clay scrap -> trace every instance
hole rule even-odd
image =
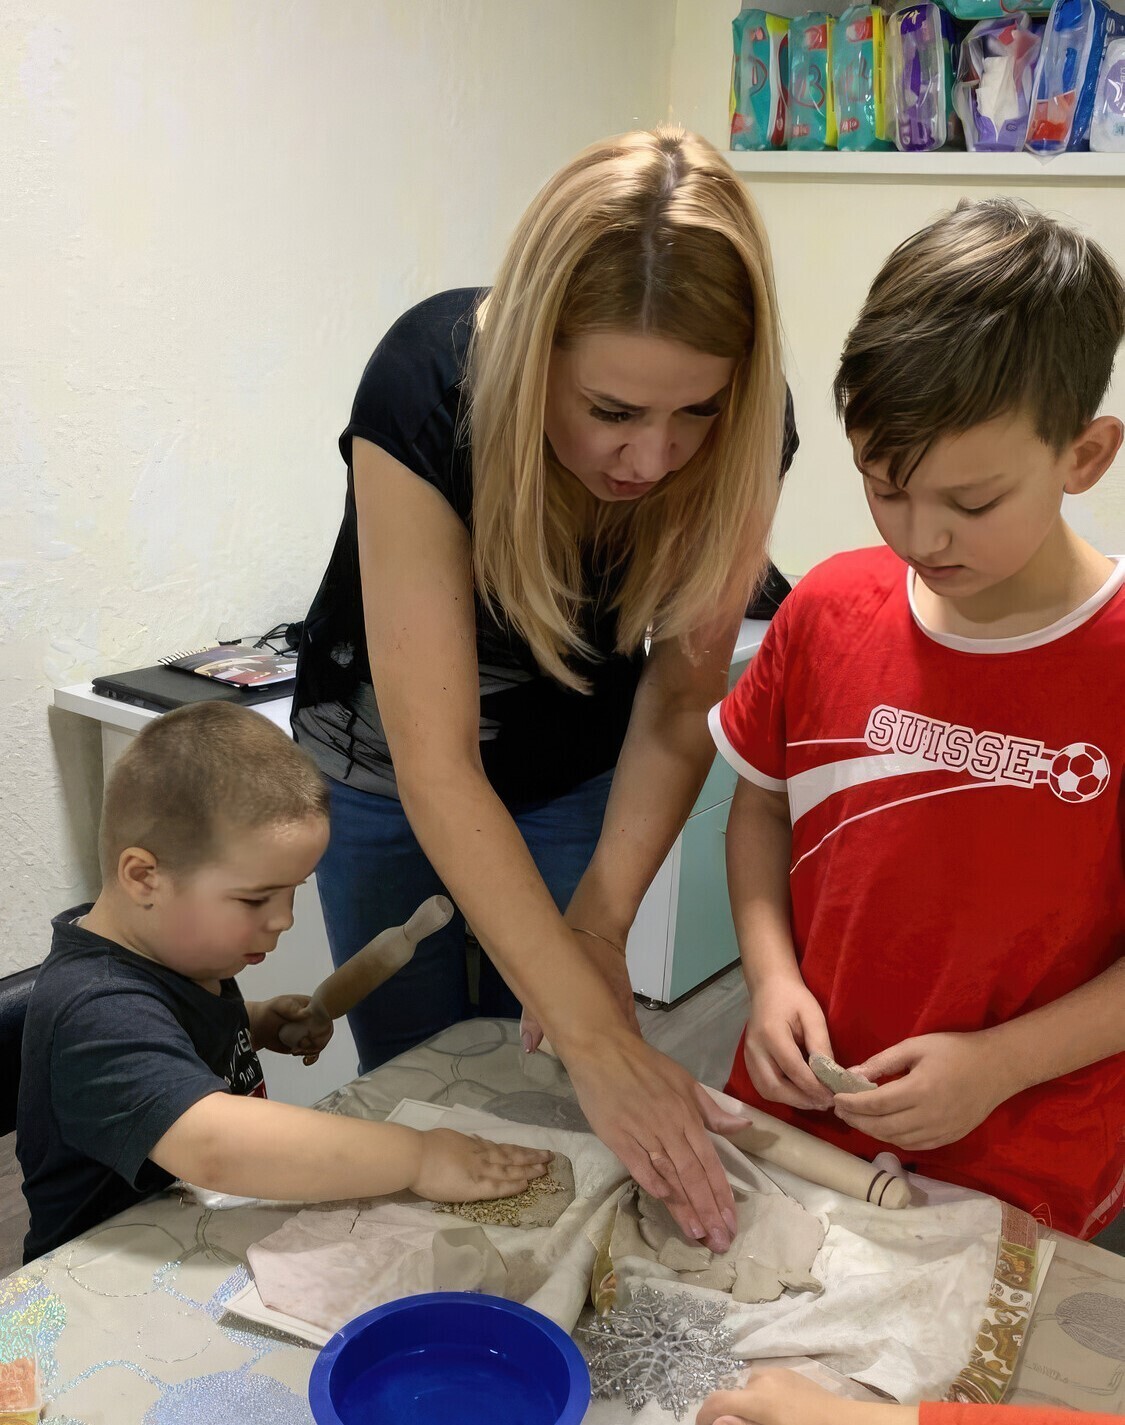
[[[808,1063],[810,1068],[819,1081],[833,1093],[855,1093],[869,1091],[876,1088],[876,1084],[862,1075],[852,1072],[825,1055],[814,1053],[809,1055]]]
[[[433,1203],[433,1211],[452,1214],[482,1226],[507,1226],[527,1229],[553,1226],[565,1210],[576,1199],[573,1165],[567,1157],[556,1153],[545,1176],[532,1180],[521,1193],[502,1198],[462,1203]]]

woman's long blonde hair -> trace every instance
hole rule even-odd
[[[620,573],[616,600],[618,652],[638,650],[646,636],[681,639],[692,653],[692,636],[729,606],[734,587],[750,592],[764,567],[766,538],[776,502],[783,433],[785,387],[771,258],[761,219],[736,175],[709,143],[678,128],[663,127],[604,141],[585,150],[545,185],[520,221],[479,318],[468,365],[474,483],[473,552],[476,586],[486,604],[525,638],[542,669],[566,686],[586,687],[567,660],[592,655],[580,632],[584,549]],[[608,331],[650,334],[736,361],[727,400],[698,453],[639,502],[601,502],[557,465],[543,432],[551,349],[587,333]]]

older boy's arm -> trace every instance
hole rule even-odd
[[[789,864],[791,851],[791,830],[787,797],[740,778],[733,800],[726,831],[727,876],[733,917],[751,1005],[743,1056],[752,1081],[764,1098],[802,1108],[831,1109],[832,1097],[809,1070],[805,1056],[812,1051],[831,1055],[831,1045],[823,1011],[802,980],[795,953],[790,926]]]
[[[995,1054],[1008,1063],[1013,1094],[1125,1051],[1125,958],[1121,958],[1099,976],[1054,1002],[982,1033],[990,1039]]]
[[[928,1034],[905,1040],[858,1065],[858,1071],[873,1079],[902,1075],[872,1092],[835,1095],[836,1113],[844,1122],[880,1140],[916,1150],[932,1149],[960,1139],[977,1127],[998,1105],[1019,1092],[1125,1051],[1125,961],[1124,957],[1093,980],[1053,1002],[1003,1024],[977,1032]]]
[[[545,1151],[492,1143],[442,1129],[424,1133],[401,1125],[372,1122],[220,1091],[206,1096],[188,1108],[152,1149],[148,1157],[168,1172],[197,1186],[233,1195],[312,1202],[381,1195],[406,1190],[438,1200],[464,1200],[501,1196],[522,1191],[531,1179],[542,1175],[551,1155]]]

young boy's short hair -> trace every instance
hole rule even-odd
[[[1125,284],[1113,261],[1097,243],[1020,200],[998,198],[960,205],[898,246],[884,264],[847,339],[834,384],[835,404],[847,433],[863,433],[863,461],[888,461],[887,478],[902,487],[934,442],[999,416],[1022,412],[1033,422],[1038,437],[1059,453],[1094,418],[1108,386],[1117,349],[1125,336]]]
[[[279,728],[256,711],[216,701],[173,710],[147,724],[115,765],[105,790],[99,840],[100,873],[107,884],[114,877],[121,852],[130,845],[146,849],[173,874],[187,875],[217,857],[224,829],[250,829],[302,821],[313,816],[329,816],[328,785],[310,758]]]

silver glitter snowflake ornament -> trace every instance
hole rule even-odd
[[[643,1285],[635,1289],[628,1305],[615,1309],[579,1331],[584,1338],[593,1394],[599,1398],[622,1397],[635,1413],[651,1399],[679,1419],[709,1392],[729,1385],[745,1364],[732,1355],[733,1336],[726,1324],[727,1306],[683,1293],[665,1294]]]

